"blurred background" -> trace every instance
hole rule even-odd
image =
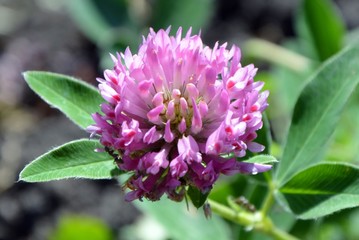
[[[186,30],[192,25],[194,34],[200,31],[205,44],[211,46],[217,41],[239,45],[245,53],[248,45],[248,57],[243,60],[245,64],[254,61],[262,73],[256,78],[267,82],[267,88],[273,90],[272,96],[284,88],[284,95],[278,100],[272,97],[271,104],[283,104],[268,112],[272,125],[272,132],[279,145],[283,138],[288,120],[297,95],[294,89],[302,87],[303,81],[278,87],[282,82],[305,77],[311,73],[312,67],[301,69],[299,62],[286,70],[273,66],[268,58],[276,58],[275,51],[266,57],[256,53],[260,46],[252,39],[259,39],[286,46],[305,54],[316,62],[323,60],[311,54],[309,45],[298,45],[301,36],[306,35],[301,32],[301,0],[250,0],[109,0],[105,1],[95,0],[60,1],[52,0],[0,0],[0,240],[21,239],[144,239],[169,239],[160,227],[146,221],[141,212],[134,205],[124,202],[120,186],[116,181],[105,181],[71,180],[32,184],[17,181],[19,172],[28,163],[49,149],[71,140],[88,136],[56,110],[51,108],[27,87],[21,73],[28,70],[41,70],[55,72],[74,76],[95,85],[96,77],[100,77],[104,69],[113,67],[108,53],[122,52],[128,45],[135,53],[141,40],[141,35],[147,35],[149,26],[156,30],[171,26],[174,32],[180,25]],[[344,154],[349,161],[359,161],[355,153],[359,145],[358,128],[354,131],[339,130],[328,158],[333,159]],[[346,31],[354,30],[359,24],[359,0],[336,0],[334,9]],[[349,127],[354,124],[353,118],[359,121],[357,108],[347,113]],[[141,232],[147,233],[143,226],[150,226],[151,235],[140,236],[135,234],[142,223]],[[332,25],[326,25],[323,29],[330,29]],[[276,84],[271,82],[273,78],[277,78]],[[304,51],[297,47],[304,47]]]

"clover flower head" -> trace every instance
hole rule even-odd
[[[145,198],[155,201],[165,194],[173,200],[181,201],[186,193],[188,186],[196,187],[204,194],[209,192],[221,173],[227,175],[239,173],[252,174],[269,170],[272,166],[238,161],[248,152],[262,152],[264,147],[254,141],[257,136],[256,131],[262,127],[262,113],[267,106],[268,91],[261,92],[264,83],[253,80],[257,70],[253,65],[242,66],[240,62],[241,56],[240,48],[234,46],[227,50],[227,44],[220,45],[216,43],[212,49],[203,45],[200,35],[191,35],[191,28],[182,38],[182,31],[180,27],[174,37],[169,35],[170,29],[155,31],[151,28],[147,38],[144,37],[137,54],[132,54],[128,48],[116,57],[112,56],[114,63],[114,69],[104,71],[104,78],[99,78],[99,90],[105,101],[101,106],[102,113],[92,114],[95,124],[87,128],[89,132],[100,137],[101,144],[113,154],[119,155],[117,163],[121,170],[133,173],[124,186],[132,190],[125,196],[128,201]]]

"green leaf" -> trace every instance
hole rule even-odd
[[[131,23],[130,15],[129,10],[130,6],[130,2],[126,0],[107,0],[105,5],[102,0],[89,0],[86,2],[89,2],[93,4],[98,12],[99,12],[102,18],[106,21],[108,25],[114,28],[129,24],[133,24],[133,22]],[[88,20],[91,20],[92,16],[88,13]],[[77,10],[81,11],[80,9]]]
[[[295,40],[291,40],[297,42],[300,49],[301,54],[313,60],[314,60],[318,61],[319,59],[318,53],[315,45],[311,31],[309,28],[305,14],[304,4],[302,4],[302,7],[298,7],[295,13],[294,18],[294,28],[296,36],[297,36]]]
[[[90,39],[99,46],[103,48],[107,48],[113,44],[118,37],[119,33],[116,28],[122,26],[129,24],[130,22],[128,11],[127,1],[121,0],[112,0],[108,1],[104,4],[98,0],[88,0],[84,1],[66,1],[67,7],[68,5],[70,15],[81,31]]]
[[[115,175],[119,175],[120,172],[116,166],[115,166],[113,158],[105,152],[95,152],[95,148],[101,148],[102,145],[96,141],[84,139],[80,139],[67,143],[48,152],[34,160],[21,171],[19,180],[29,182],[42,182],[46,181],[73,178],[104,179],[110,179]]]
[[[356,44],[344,50],[336,56],[325,63],[313,77],[303,90],[296,104],[289,132],[281,161],[280,161],[278,170],[275,177],[278,185],[282,185],[287,181],[297,172],[312,164],[320,161],[325,151],[325,147],[331,136],[346,102],[355,88],[359,81],[359,46]]]
[[[343,21],[339,16],[331,1],[325,0],[304,0],[303,6],[304,8],[304,15],[311,35],[320,60],[324,61],[336,53],[341,49],[343,43],[345,31],[345,27]]]
[[[217,239],[226,240],[233,239],[228,224],[222,219],[216,215],[213,214],[211,219],[207,220],[202,212],[195,209],[193,207],[187,208],[184,202],[178,203],[165,198],[163,198],[158,202],[152,202],[145,200],[143,202],[135,201],[133,203],[134,205],[145,213],[151,216],[166,229],[170,239],[179,240],[185,239],[208,240],[219,240]]]
[[[330,161],[343,162],[343,161],[352,163],[359,162],[358,148],[359,144],[359,129],[358,125],[359,121],[359,103],[358,99],[354,99],[359,97],[359,87],[353,93],[347,104],[341,118],[337,125],[337,127],[333,136],[333,140],[330,144],[327,152],[325,156],[326,161]]]
[[[262,153],[263,154],[268,154],[270,153],[270,149],[272,142],[272,138],[270,130],[270,125],[266,114],[264,112],[263,117],[263,127],[259,130],[257,131],[257,135],[258,135],[255,141],[260,144],[264,146],[266,147]]]
[[[284,185],[279,190],[283,196],[291,210],[300,218],[305,219],[309,219],[321,217],[346,208],[350,208],[359,206],[359,168],[350,164],[338,163],[321,163],[306,169],[298,173]]]
[[[90,114],[101,111],[99,105],[104,101],[96,88],[84,82],[68,76],[53,73],[36,71],[28,71],[23,74],[26,81],[30,88],[49,104],[57,108],[65,114],[71,120],[82,128],[85,128],[94,123]]]
[[[274,157],[270,155],[258,155],[256,156],[255,156],[247,160],[243,161],[244,162],[251,163],[266,164],[275,163],[279,161]]]
[[[209,191],[207,194],[203,194],[199,189],[192,186],[189,186],[187,193],[191,200],[193,204],[197,209],[201,207],[205,202],[206,201],[209,194]]]
[[[61,217],[59,223],[56,227],[54,231],[50,235],[48,239],[51,240],[75,240],[73,239],[80,240],[111,240],[115,239],[112,232],[111,228],[104,222],[100,219],[88,216],[76,215],[66,215]]]
[[[179,1],[175,0],[156,0],[153,9],[153,18],[150,25],[155,29],[164,28],[171,26],[173,30],[177,31],[178,27],[182,26],[185,32],[190,27],[192,26],[193,32],[197,33],[201,29],[205,27],[214,11],[214,0],[183,0]]]
[[[211,191],[209,197],[211,199],[219,203],[223,204],[227,204],[227,197],[230,196],[239,196],[244,195],[245,192],[247,188],[247,186],[251,186],[254,184],[248,184],[248,176],[240,174],[237,174],[237,175],[229,177],[223,178],[218,179],[215,186]],[[240,186],[242,187],[237,187]]]

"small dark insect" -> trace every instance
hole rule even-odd
[[[113,160],[117,163],[121,163],[121,159],[120,155],[115,153],[115,151],[106,146],[104,147],[106,148],[104,148],[107,153],[115,159]]]
[[[234,200],[234,202],[248,211],[254,213],[252,212],[256,212],[256,207],[247,200],[244,196],[241,196],[239,197]]]
[[[206,218],[207,219],[211,219],[212,215],[212,211],[209,203],[206,202],[203,206],[204,214]]]

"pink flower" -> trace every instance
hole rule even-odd
[[[151,200],[158,200],[164,194],[175,201],[181,201],[189,185],[198,189],[204,194],[209,192],[221,173],[226,174],[244,173],[253,174],[269,170],[271,165],[251,164],[238,161],[247,151],[260,152],[265,148],[252,140],[256,139],[256,131],[262,127],[262,113],[267,106],[268,91],[260,92],[264,83],[253,80],[257,70],[253,65],[242,66],[240,62],[241,55],[239,47],[233,46],[229,51],[226,44],[219,46],[217,42],[212,49],[203,45],[200,35],[191,35],[190,29],[183,39],[181,27],[175,36],[169,36],[169,29],[155,32],[151,28],[148,37],[144,38],[137,54],[132,54],[129,49],[113,58],[115,65],[113,70],[105,70],[103,79],[98,79],[100,92],[106,102],[101,105],[102,115],[98,113],[93,114],[94,124],[87,129],[94,135],[98,135],[102,144],[113,153],[120,155],[117,162],[120,169],[134,174],[124,186],[132,190],[125,197],[129,201],[145,197]],[[224,158],[229,155],[234,157]]]

